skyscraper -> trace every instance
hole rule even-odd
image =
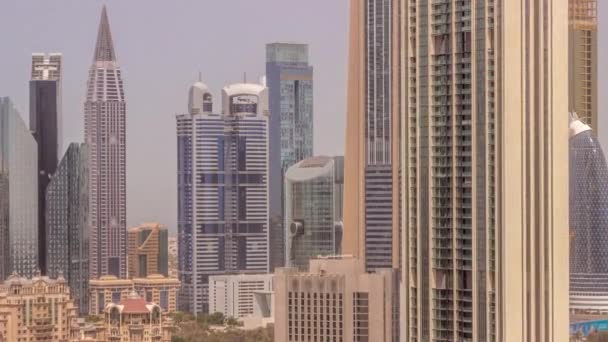
[[[361,0],[351,4],[351,16],[357,16],[359,21],[355,25],[351,24],[349,78],[345,164],[344,225],[345,229],[343,253],[358,256],[365,259],[367,269],[396,267],[399,263],[399,206],[398,194],[399,186],[399,116],[394,102],[399,99],[394,84],[400,75],[396,63],[397,44],[393,40],[399,27],[394,21],[398,13],[398,1],[390,0]]]
[[[128,231],[128,274],[129,278],[144,278],[150,275],[159,274],[168,277],[168,232],[167,228],[157,223],[144,223],[137,227],[130,228]]]
[[[178,218],[179,272],[182,289],[180,296],[180,310],[196,313],[208,312],[208,276],[236,273],[264,273],[268,271],[268,95],[265,86],[254,84],[233,84],[222,89],[222,114],[212,114],[212,97],[206,85],[198,81],[190,89],[189,114],[177,115],[178,163]]]
[[[301,161],[290,167],[285,174],[285,214],[286,240],[286,264],[290,267],[296,267],[302,271],[307,271],[310,259],[323,255],[340,255],[342,238],[342,203],[343,181],[343,157],[337,157],[316,156]]]
[[[125,140],[126,122],[126,105],[120,68],[116,60],[107,13],[104,5],[102,11],[93,63],[90,69],[85,106],[85,140],[89,148],[89,201],[90,223],[90,277],[95,278],[108,274],[124,277],[127,275],[126,262],[126,148]]]
[[[570,126],[570,272],[570,308],[572,313],[595,313],[608,311],[608,191],[608,168],[601,145],[589,126],[583,123],[577,118],[572,116]]]
[[[597,0],[569,0],[569,94],[569,108],[571,112],[576,112],[581,120],[590,126],[597,132],[599,128],[597,115],[598,115],[598,34],[597,11]]]
[[[47,265],[48,275],[54,279],[62,275],[66,278],[75,304],[83,315],[88,312],[89,250],[88,212],[88,157],[86,145],[73,143],[69,145],[56,171],[52,176],[46,190],[46,220],[47,234],[45,242],[45,247],[47,251]]]
[[[364,176],[366,171],[360,167],[375,154],[360,152],[372,136],[366,136],[364,114],[370,108],[369,83],[380,84],[377,78],[365,76],[382,65],[378,59],[370,59],[369,48],[378,46],[382,37],[390,42],[391,74],[390,92],[392,113],[398,114],[400,144],[383,144],[397,149],[401,168],[400,214],[401,268],[401,341],[566,341],[568,337],[568,186],[565,182],[568,178],[568,69],[568,8],[566,0],[537,0],[524,2],[507,0],[451,1],[389,1],[351,0],[351,9],[348,143],[345,164],[345,241],[350,237],[350,230],[361,226],[361,217],[354,216],[357,208],[369,216],[358,195],[364,191],[363,183],[350,181]],[[379,17],[390,21],[392,29],[384,34],[369,29],[378,19],[378,9],[391,8],[393,15]]]
[[[45,243],[47,239],[47,231],[45,219],[45,193],[51,177],[55,172],[61,150],[61,123],[61,81],[62,55],[57,53],[47,55],[38,53],[32,55],[30,90],[30,129],[37,143],[38,151],[38,204],[39,266],[42,272],[46,274],[47,252]]]
[[[271,272],[275,267],[284,265],[285,259],[284,245],[285,241],[283,222],[283,177],[288,168],[297,162],[313,155],[313,67],[308,64],[308,45],[292,43],[272,43],[266,45],[266,78],[269,91],[269,103],[271,115],[269,119],[270,187],[270,266]]]
[[[11,273],[16,272],[27,277],[32,277],[37,273],[38,267],[38,170],[37,147],[36,142],[9,98],[0,96],[0,261],[0,280],[6,279]]]

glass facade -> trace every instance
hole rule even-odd
[[[341,251],[342,229],[343,157],[313,157],[299,162],[288,169],[285,175],[285,199],[286,255],[286,264],[290,267],[297,267],[303,271],[307,271],[310,259],[322,255],[339,255]]]
[[[312,156],[313,152],[313,67],[308,64],[308,45],[304,44],[284,43],[274,43],[266,45],[266,77],[269,90],[270,111],[271,115],[269,120],[270,184],[270,213],[271,217],[270,240],[270,270],[284,265],[284,247],[285,241],[283,225],[284,202],[283,177],[288,168],[299,161]]]
[[[18,112],[13,106],[9,98],[0,98],[0,186],[2,190],[0,194],[0,278],[6,279],[12,272],[16,272],[25,277],[33,277],[38,271],[38,209],[37,144]]]
[[[67,279],[75,303],[82,314],[88,312],[89,247],[89,236],[87,223],[88,215],[88,179],[87,162],[88,154],[86,145],[73,143],[70,144],[55,173],[51,178],[46,191],[46,216],[47,237],[46,242],[48,275],[52,278],[56,278],[61,274]]]
[[[570,289],[570,295],[571,309],[575,311],[597,311],[608,312],[608,166],[601,147],[598,140],[588,126],[583,126],[588,129],[570,137]]]

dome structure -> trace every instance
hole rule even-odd
[[[570,191],[570,307],[573,312],[587,312],[608,313],[608,168],[602,148],[590,127],[573,115],[570,124],[570,140],[569,144],[570,152],[570,177],[569,181]]]

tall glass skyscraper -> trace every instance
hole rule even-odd
[[[233,84],[222,89],[222,114],[212,113],[212,97],[205,85],[197,81],[191,88],[189,114],[177,115],[178,163],[178,226],[179,274],[182,285],[180,296],[180,310],[196,313],[208,312],[208,276],[235,273],[266,273],[268,269],[268,95],[265,86],[254,84]]]
[[[104,5],[102,11],[93,63],[90,68],[84,109],[85,117],[85,140],[89,149],[89,194],[90,232],[90,278],[96,278],[105,275],[113,275],[123,278],[127,276],[126,229],[126,105],[120,68],[116,60],[107,13]]]
[[[590,127],[574,116],[570,125],[570,261],[570,310],[575,313],[595,313],[608,311],[608,167],[602,148]]]
[[[89,250],[88,211],[88,152],[85,144],[71,143],[51,178],[46,191],[46,218],[47,236],[45,243],[48,257],[47,262],[48,276],[56,279],[61,273],[67,279],[73,299],[81,314],[86,314],[88,310]]]
[[[296,267],[303,271],[308,271],[310,259],[320,256],[341,254],[342,228],[343,161],[343,157],[334,157],[318,156],[303,160],[290,167],[285,174],[285,214],[286,240],[286,267]]]
[[[9,98],[0,98],[0,261],[0,280],[6,279],[12,272],[16,272],[25,277],[32,277],[38,272],[38,162],[36,141],[13,105]]]
[[[351,230],[369,224],[371,209],[365,205],[371,188],[360,180],[369,174],[369,161],[382,161],[382,146],[391,146],[392,161],[400,163],[399,172],[392,174],[400,180],[399,198],[393,204],[400,228],[392,239],[400,240],[401,296],[400,341],[568,341],[568,185],[563,183],[568,177],[568,21],[568,0],[513,1],[509,0],[444,1],[426,0],[351,0],[351,10],[347,142],[345,161],[345,244],[355,255],[367,257],[368,236]],[[379,117],[383,94],[390,94],[393,129],[392,144],[384,144]],[[390,88],[381,81],[388,72]],[[389,45],[389,50],[382,50],[382,41]],[[388,55],[369,51],[391,51]]]
[[[61,81],[62,55],[57,53],[47,55],[39,53],[32,55],[30,90],[30,129],[37,143],[38,149],[38,195],[39,201],[38,205],[39,253],[39,263],[42,273],[46,275],[47,253],[45,242],[47,238],[46,234],[45,209],[46,204],[45,199],[46,190],[51,177],[55,172],[61,150],[61,127],[62,123],[61,116]]]
[[[308,64],[308,45],[291,43],[272,43],[266,45],[266,79],[269,92],[270,116],[269,120],[270,178],[270,269],[284,265],[284,247],[285,239],[283,225],[283,177],[288,168],[297,162],[313,155],[313,67]]]

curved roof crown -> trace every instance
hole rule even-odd
[[[188,110],[190,114],[196,114],[208,112],[204,109],[206,109],[205,103],[212,103],[212,96],[209,87],[205,84],[200,81],[198,81],[191,85],[189,90],[188,105]]]
[[[312,180],[319,177],[329,176],[333,174],[334,160],[332,157],[324,156],[316,156],[301,161],[295,164],[288,169],[285,174],[285,177],[288,181],[297,182]]]

